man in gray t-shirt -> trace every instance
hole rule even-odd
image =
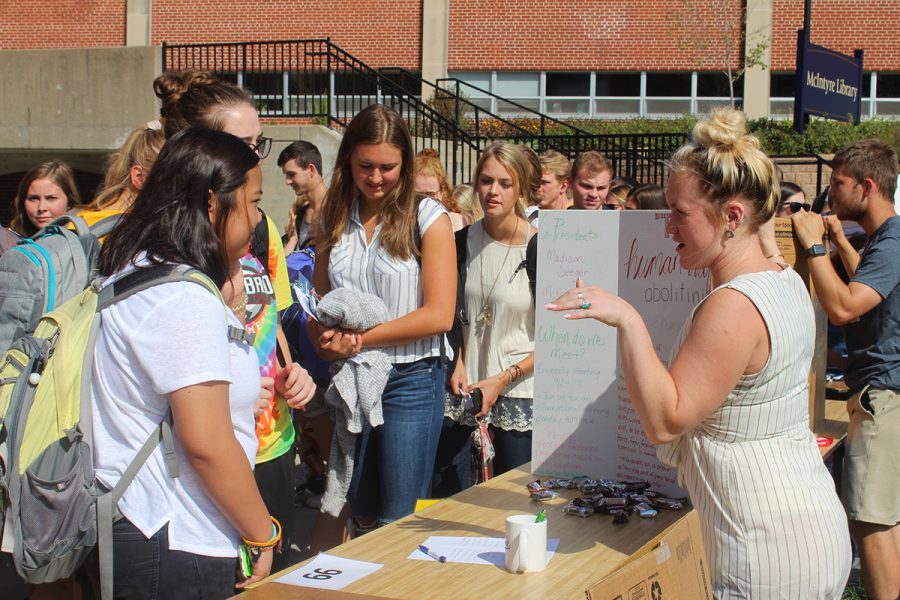
[[[807,252],[807,262],[820,301],[831,322],[844,327],[849,356],[846,378],[853,396],[848,402],[849,425],[842,491],[842,499],[848,514],[850,529],[860,551],[863,581],[868,595],[874,598],[897,598],[900,594],[900,405],[900,218],[894,210],[893,199],[898,173],[898,157],[890,146],[874,140],[852,143],[834,156],[829,197],[834,213],[842,220],[857,221],[869,238],[848,284],[840,280],[822,243],[825,228],[820,216],[807,212],[795,213],[792,218],[796,235]]]

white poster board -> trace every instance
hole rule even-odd
[[[664,233],[669,211],[569,211],[541,211],[538,244],[535,345],[536,351],[532,469],[535,474],[563,476],[585,475],[630,481],[649,481],[657,489],[671,494],[678,490],[675,471],[658,461],[654,446],[649,442],[629,399],[618,358],[616,330],[593,320],[565,320],[562,312],[550,312],[542,307],[575,284],[576,277],[622,297],[638,310],[648,327],[659,357],[667,364],[682,327],[696,304],[707,294],[709,283],[708,271],[684,271],[678,263],[674,242]]]

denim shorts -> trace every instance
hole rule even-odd
[[[396,520],[413,512],[416,500],[430,497],[431,478],[443,416],[446,367],[437,357],[393,365],[382,396],[383,425],[373,428],[366,422],[358,438],[353,475],[349,493],[349,498],[354,516],[376,518],[382,524]]]

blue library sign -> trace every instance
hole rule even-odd
[[[863,67],[863,50],[855,50],[853,56],[848,56],[830,49],[810,43],[808,32],[804,30],[798,30],[794,109],[794,129],[802,134],[810,114],[843,121],[851,120],[855,123],[860,122]]]

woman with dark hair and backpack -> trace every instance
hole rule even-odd
[[[306,378],[306,372],[292,360],[288,345],[282,331],[279,314],[292,304],[292,300],[284,251],[277,228],[267,216],[255,227],[254,236],[257,242],[240,257],[241,268],[233,272],[222,288],[223,294],[242,319],[247,333],[255,336],[253,344],[258,356],[263,385],[267,398],[262,398],[256,428],[258,442],[255,475],[260,491],[270,512],[285,525],[285,542],[276,556],[274,569],[279,570],[289,565],[287,557],[290,550],[290,534],[293,528],[294,430],[290,409],[302,406],[296,399],[282,397],[273,390],[273,380],[284,372],[293,378]],[[242,141],[263,160],[268,155],[272,140],[263,136],[259,118],[250,93],[234,84],[220,80],[206,72],[186,70],[161,74],[154,82],[154,91],[161,101],[160,120],[167,139],[187,126],[199,126],[232,134]]]
[[[169,282],[150,287],[124,299],[104,311],[95,352],[92,393],[96,472],[102,484],[112,489],[146,438],[171,411],[180,477],[171,478],[161,445],[153,452],[117,504],[124,518],[114,524],[114,585],[116,598],[194,598],[203,589],[204,597],[221,598],[234,594],[239,544],[258,549],[250,576],[237,584],[238,588],[266,577],[272,565],[272,552],[280,537],[280,528],[269,515],[253,479],[252,466],[257,449],[253,412],[260,390],[259,364],[251,346],[229,334],[230,327],[242,331],[242,322],[209,290],[190,282]],[[258,155],[232,135],[191,127],[168,140],[135,202],[109,236],[101,253],[99,267],[105,286],[139,269],[159,264],[190,265],[221,288],[238,268],[260,214],[255,210],[262,191]],[[284,394],[297,394],[282,381],[275,383]]]

